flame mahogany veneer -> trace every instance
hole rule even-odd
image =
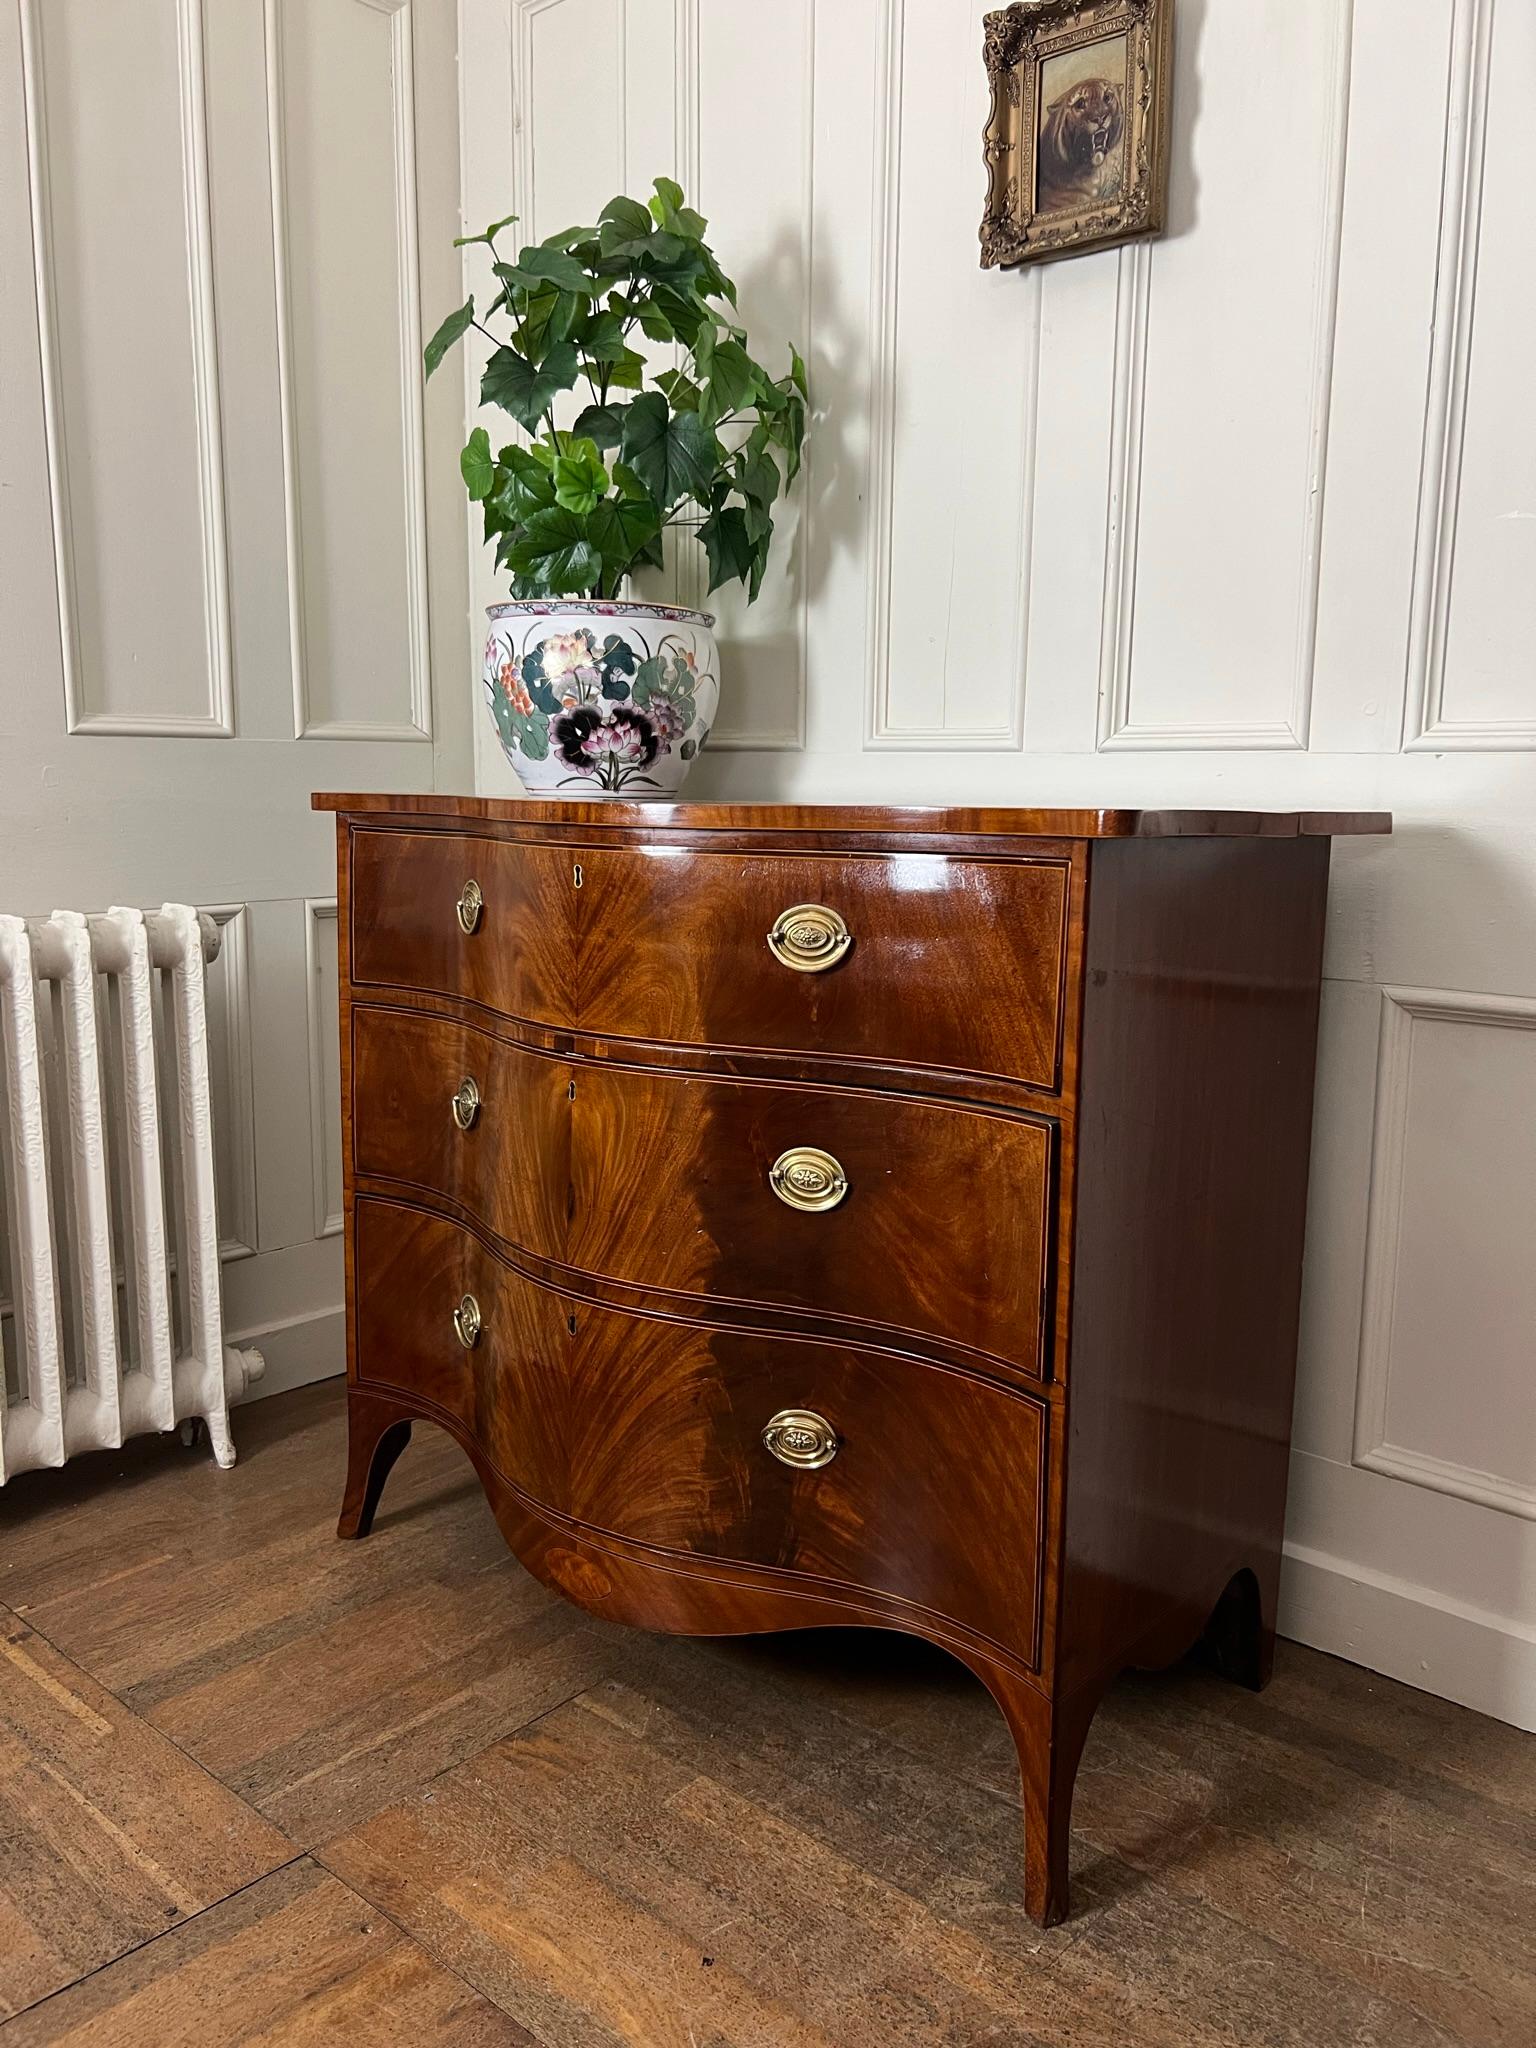
[[[416,1418],[449,1429],[471,1457],[510,1546],[530,1571],[597,1615],[671,1631],[718,1634],[853,1623],[907,1630],[947,1647],[989,1686],[1016,1737],[1025,1807],[1024,1904],[1042,1925],[1065,1913],[1071,1785],[1096,1703],[1121,1668],[1170,1662],[1203,1637],[1235,1678],[1262,1685],[1271,1660],[1290,1429],[1329,837],[1390,828],[1383,816],[594,804],[343,795],[314,799],[337,815],[351,1457],[340,1534],[362,1536]],[[782,910],[805,903],[837,913],[853,942],[825,972],[794,971],[765,943]],[[848,1185],[834,1206],[802,1211],[776,1196],[769,1169],[795,1145],[832,1155]],[[784,1410],[827,1418],[836,1450],[815,1470],[780,1463],[762,1432]],[[466,1079],[480,1096],[465,1129],[450,1108]],[[456,906],[472,877],[483,904],[466,932]]]

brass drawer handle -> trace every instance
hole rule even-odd
[[[465,883],[456,902],[456,915],[459,926],[466,935],[474,933],[480,921],[484,906],[483,892],[476,879],[470,878]]]
[[[467,1351],[473,1349],[478,1342],[483,1328],[483,1316],[478,1302],[472,1294],[465,1294],[452,1314],[454,1332],[461,1346]]]
[[[460,1131],[468,1132],[477,1120],[483,1101],[477,1084],[473,1077],[465,1076],[451,1099],[451,1110],[454,1121]]]
[[[795,971],[807,973],[823,972],[838,964],[852,945],[852,935],[842,917],[835,911],[819,904],[800,904],[784,910],[767,936],[767,943],[775,958],[783,965]]]
[[[771,1455],[780,1462],[795,1469],[814,1470],[826,1466],[836,1456],[840,1441],[834,1428],[827,1419],[815,1411],[788,1409],[774,1415],[762,1431],[762,1442]]]
[[[804,1146],[788,1149],[774,1162],[769,1174],[770,1186],[779,1199],[792,1208],[810,1213],[835,1208],[847,1195],[849,1182],[839,1162],[830,1154],[818,1148]]]

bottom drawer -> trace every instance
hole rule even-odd
[[[484,1248],[475,1236],[436,1216],[390,1203],[361,1199],[355,1204],[354,1327],[356,1376],[426,1401],[459,1421],[502,1475],[534,1499],[557,1505],[565,1493],[567,1402],[567,1307],[562,1298],[525,1281]],[[467,1295],[478,1304],[480,1332],[470,1349],[461,1344],[453,1316]]]
[[[556,1295],[525,1279],[452,1222],[368,1198],[356,1203],[357,1373],[418,1395],[455,1415],[505,1477],[534,1499],[585,1525],[655,1549],[786,1571],[819,1582],[895,1596],[948,1617],[1034,1663],[1038,1638],[1041,1498],[1046,1476],[1046,1405],[1037,1398],[944,1368],[845,1347],[631,1315]],[[478,1301],[482,1330],[472,1350],[463,1350],[453,1330],[452,1311],[466,1292]]]

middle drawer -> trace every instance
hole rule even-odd
[[[913,1098],[556,1059],[450,1019],[359,1005],[352,1016],[355,1174],[409,1184],[457,1201],[506,1241],[537,1256],[638,1288],[741,1305],[808,1311],[954,1343],[1030,1373],[1039,1372],[1052,1137],[1048,1123]]]

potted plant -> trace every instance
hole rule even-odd
[[[693,525],[708,555],[710,590],[737,579],[757,598],[773,535],[772,505],[800,468],[808,396],[803,361],[792,347],[788,372],[776,380],[751,356],[735,315],[736,290],[704,240],[707,225],[671,179],[658,179],[648,206],[620,195],[603,208],[596,226],[566,229],[504,261],[497,243],[515,215],[458,244],[487,245],[498,290],[481,317],[472,298],[445,320],[423,352],[428,377],[471,326],[494,345],[481,380],[481,402],[506,412],[527,437],[495,450],[487,428],[475,427],[460,460],[469,497],[483,505],[485,536],[511,580],[512,601],[490,607],[483,681],[502,747],[530,793],[587,796],[672,795],[707,738],[719,696],[712,618],[706,613],[631,601],[625,591],[635,570],[662,567],[666,529]]]

